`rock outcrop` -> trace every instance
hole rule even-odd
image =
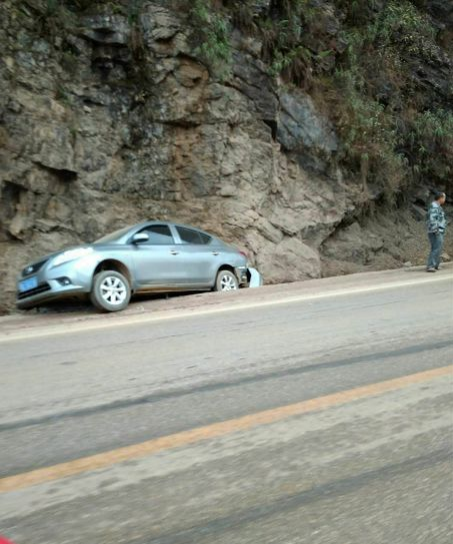
[[[21,265],[44,252],[83,241],[91,241],[109,231],[149,218],[170,219],[198,225],[246,249],[269,283],[315,278],[325,274],[358,270],[365,266],[382,266],[382,257],[388,250],[392,232],[373,233],[373,218],[362,221],[366,205],[361,182],[342,168],[337,159],[339,136],[331,119],[306,90],[281,85],[261,58],[262,43],[235,30],[232,45],[232,70],[224,81],[212,75],[194,43],[194,28],[187,3],[150,1],[139,3],[138,12],[128,16],[108,3],[82,12],[75,8],[84,2],[69,2],[60,13],[49,13],[49,3],[38,0],[20,1],[4,0],[0,7],[0,196],[0,282],[5,304],[11,300],[15,276]],[[393,266],[410,259],[403,249],[388,262]],[[411,230],[418,214],[406,212],[407,231]],[[374,206],[374,218],[386,213]],[[432,10],[442,9],[439,3],[432,2]],[[331,34],[339,32],[330,20]],[[255,9],[267,9],[263,2]]]

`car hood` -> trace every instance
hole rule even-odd
[[[40,257],[29,262],[24,268],[26,268],[35,264],[39,262],[46,262],[58,256],[59,255],[72,250],[93,247],[93,245],[89,244],[83,244],[81,245],[76,245],[67,247],[63,249]]]

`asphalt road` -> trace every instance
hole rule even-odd
[[[338,290],[330,292],[333,280],[311,284],[309,297],[289,286],[285,295],[258,290],[231,306],[208,312],[211,296],[197,298],[198,307],[188,312],[175,311],[169,319],[156,316],[110,320],[106,317],[79,324],[65,316],[23,334],[17,319],[15,334],[0,336],[0,532],[19,544],[120,543],[143,544],[273,544],[382,544],[450,544],[453,531],[453,276],[450,268],[428,279],[421,274],[395,276],[399,284],[386,284],[385,276],[373,275],[360,292],[338,279]]]

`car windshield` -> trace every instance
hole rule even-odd
[[[99,239],[94,242],[96,244],[110,243],[118,241],[121,238],[133,227],[129,226],[128,226],[107,235]]]

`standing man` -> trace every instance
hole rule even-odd
[[[446,228],[446,219],[444,211],[442,208],[446,200],[446,195],[442,191],[435,194],[435,199],[431,204],[428,213],[427,221],[428,233],[431,249],[427,265],[427,272],[435,272],[439,269]]]

